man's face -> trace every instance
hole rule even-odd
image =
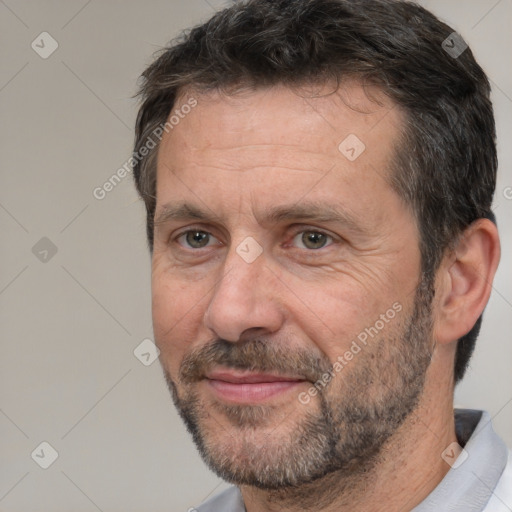
[[[156,219],[152,274],[154,332],[163,368],[176,404],[207,463],[221,476],[235,483],[270,488],[306,483],[335,470],[352,471],[369,463],[416,405],[431,357],[430,293],[420,284],[420,258],[417,227],[410,211],[388,184],[392,154],[402,121],[401,112],[380,94],[380,105],[371,101],[359,85],[349,83],[336,94],[313,98],[280,86],[227,97],[217,93],[194,95],[198,103],[162,140],[158,158]]]

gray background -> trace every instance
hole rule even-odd
[[[131,151],[136,104],[132,97],[137,77],[157,50],[181,30],[209,17],[223,2],[210,0],[130,2],[87,0],[0,1],[1,72],[0,81],[2,187],[0,191],[0,223],[2,231],[0,286],[1,327],[0,436],[1,447],[0,510],[5,512],[114,511],[185,511],[225,486],[205,468],[172,405],[157,362],[145,367],[132,353],[143,339],[152,337],[150,310],[150,262],[145,243],[144,210],[134,191],[130,174],[100,201],[91,194],[124,164]],[[497,431],[512,446],[512,345],[509,341],[512,327],[511,236],[512,188],[511,153],[512,75],[510,69],[512,0],[432,0],[421,2],[463,34],[492,81],[499,139],[500,169],[495,206],[502,236],[503,258],[469,374],[457,391],[456,405],[490,410]],[[30,46],[46,30],[60,45],[46,60],[40,57]],[[44,441],[50,443],[60,456],[47,470],[35,463],[51,456],[47,448],[32,460],[31,453]]]

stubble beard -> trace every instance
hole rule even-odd
[[[362,474],[369,474],[378,461],[378,456],[383,446],[417,407],[423,388],[432,353],[432,335],[431,306],[434,289],[423,281],[417,288],[412,314],[402,323],[394,336],[374,338],[357,354],[352,362],[340,371],[324,389],[319,389],[318,395],[307,404],[300,403],[283,417],[282,408],[271,405],[234,405],[204,400],[198,396],[196,379],[205,365],[213,363],[228,363],[233,367],[260,371],[291,370],[297,366],[315,382],[313,375],[333,369],[330,362],[306,352],[294,354],[256,339],[241,346],[221,340],[208,349],[187,355],[182,365],[178,387],[164,367],[164,373],[174,402],[204,461],[220,478],[239,486],[250,486],[274,492],[276,496],[295,495],[321,482],[333,478],[348,485]],[[222,423],[214,418],[215,413],[223,419]],[[309,493],[304,493],[303,504]]]

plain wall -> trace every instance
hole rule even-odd
[[[152,338],[150,303],[150,259],[146,248],[144,210],[128,175],[100,201],[92,194],[127,161],[132,148],[136,103],[132,98],[137,78],[157,50],[180,31],[208,18],[223,2],[210,0],[90,1],[8,1],[0,3],[1,72],[0,83],[2,185],[0,189],[0,222],[2,231],[0,293],[2,349],[0,391],[0,439],[1,445],[0,510],[5,512],[186,511],[226,485],[205,468],[172,405],[158,362],[146,367],[132,353],[145,338]],[[457,391],[456,405],[489,410],[500,435],[512,446],[512,345],[509,338],[512,327],[512,219],[512,188],[511,155],[512,74],[510,64],[512,3],[508,0],[434,0],[421,2],[463,34],[492,81],[499,142],[500,168],[495,204],[502,240],[502,260],[470,370]],[[44,30],[58,42],[58,49],[44,60],[30,46]],[[46,470],[34,461],[51,455],[38,446],[45,440],[58,452],[58,459]],[[45,39],[45,52],[50,48],[50,39]]]

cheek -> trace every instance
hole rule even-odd
[[[372,315],[373,306],[371,299],[363,306],[358,299],[357,294],[352,290],[340,287],[323,289],[321,294],[317,294],[317,301],[314,303],[314,295],[311,300],[314,310],[321,321],[323,336],[317,331],[312,331],[310,326],[308,336],[317,343],[320,349],[333,361],[348,348],[352,340],[364,326]],[[304,325],[304,329],[308,329],[308,326]]]
[[[391,308],[394,300],[386,295],[386,290],[368,292],[368,288],[353,280],[350,283],[348,279],[335,283],[320,282],[313,288],[309,286],[307,295],[301,294],[303,304],[294,316],[306,338],[312,340],[327,357],[332,362],[349,350],[353,342],[360,335],[364,338],[366,329],[371,327],[379,320],[379,316]],[[384,335],[388,330],[388,324],[382,330]]]
[[[205,294],[197,293],[196,287],[188,287],[169,276],[158,276],[154,274],[152,282],[152,312],[155,341],[161,353],[161,358],[167,368],[174,375],[185,353],[189,351],[198,337],[197,332],[202,322],[204,303],[200,298]]]

